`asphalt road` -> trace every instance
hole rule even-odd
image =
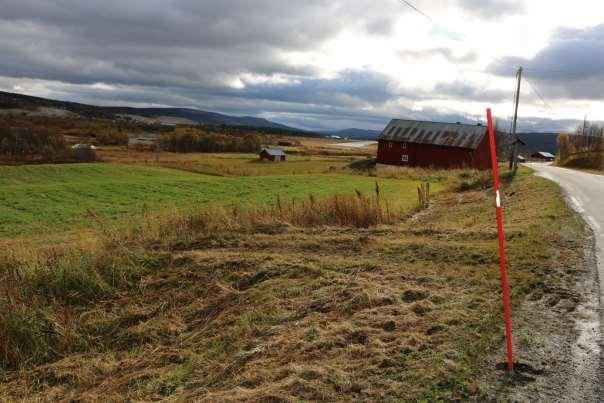
[[[600,299],[604,304],[604,185],[604,176],[592,174],[570,169],[555,167],[550,164],[538,163],[530,163],[526,165],[535,170],[538,175],[551,180],[557,183],[564,189],[573,208],[582,215],[593,230],[596,242],[596,252],[600,285]]]
[[[560,401],[591,401],[604,402],[604,241],[604,176],[552,166],[552,164],[532,163],[526,165],[535,170],[536,174],[559,184],[565,192],[569,203],[577,212],[581,214],[593,231],[595,240],[595,255],[597,275],[600,283],[592,282],[591,286],[585,282],[583,287],[579,286],[578,292],[582,292],[586,300],[577,308],[574,316],[574,327],[576,334],[576,340],[572,347],[571,361],[567,367],[570,371],[564,382],[566,386],[565,392],[560,396]]]

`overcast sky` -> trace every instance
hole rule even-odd
[[[103,105],[160,106],[190,107],[229,114],[258,116],[306,129],[346,128],[351,127],[381,129],[391,117],[446,121],[474,121],[481,119],[488,105],[502,121],[512,115],[515,69],[520,65],[526,67],[526,80],[521,91],[520,122],[521,130],[561,130],[575,125],[586,113],[591,120],[604,120],[604,2],[600,0],[578,0],[571,2],[544,0],[412,0],[432,21],[409,8],[400,0],[97,0],[0,0],[0,90]]]

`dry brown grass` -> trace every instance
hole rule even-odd
[[[342,154],[327,156],[316,155],[311,152],[303,155],[297,154],[288,156],[288,161],[280,163],[261,163],[256,154],[220,153],[193,153],[185,154],[162,152],[158,154],[151,151],[145,151],[128,148],[111,147],[99,149],[99,156],[105,162],[128,164],[140,164],[158,166],[211,175],[226,176],[254,176],[308,174],[342,172],[348,172],[348,165],[358,159],[357,155]]]
[[[476,380],[476,367],[501,340],[496,238],[491,192],[473,189],[464,192],[443,194],[430,208],[403,222],[368,227],[321,225],[303,215],[302,224],[233,211],[168,220],[146,220],[127,235],[107,230],[105,246],[90,259],[90,252],[72,259],[70,264],[25,269],[18,263],[23,274],[38,270],[41,281],[32,286],[27,302],[38,302],[38,323],[48,323],[53,348],[49,364],[26,366],[22,371],[6,371],[0,389],[1,400],[142,400],[273,401],[324,400],[328,401],[459,400],[484,397]],[[554,185],[523,173],[503,190],[513,304],[528,298],[542,298],[545,278],[550,289],[568,274],[579,249],[581,226],[568,211]],[[97,276],[83,277],[77,268],[90,268]],[[57,281],[45,274],[59,270],[63,280]],[[319,209],[336,209],[333,199]],[[347,202],[358,207],[358,196]],[[305,208],[319,208],[309,200]]]

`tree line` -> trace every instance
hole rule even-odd
[[[26,127],[20,128],[0,127],[0,154],[15,159],[20,159],[31,156],[40,156],[47,160],[53,161],[67,150],[67,143],[64,136],[49,129],[40,128],[34,129]]]
[[[267,137],[256,133],[236,133],[228,135],[223,133],[209,132],[196,128],[186,128],[184,129],[177,129],[173,132],[164,134],[160,136],[159,145],[161,149],[166,151],[183,153],[198,152],[256,152],[260,149],[261,145],[268,142]]]
[[[558,151],[558,160],[561,165],[579,165],[586,168],[599,168],[603,167],[604,142],[604,126],[592,123],[586,121],[577,128],[574,134],[560,134],[557,141]]]
[[[243,130],[242,128],[193,126],[163,127],[156,131],[144,130],[151,129],[132,122],[116,122],[101,120],[58,118],[53,119],[32,117],[13,117],[0,118],[0,157],[5,160],[19,160],[68,161],[74,159],[72,151],[68,145],[67,137],[76,138],[79,143],[101,145],[127,145],[130,137],[145,132],[154,132],[160,134],[157,146],[161,150],[180,153],[203,152],[257,152],[262,145],[274,143],[274,137],[258,131]]]

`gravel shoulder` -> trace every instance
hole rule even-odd
[[[501,362],[505,356],[505,347],[503,339],[500,349],[486,362],[483,383],[487,395],[492,397],[494,401],[534,401],[595,402],[604,401],[604,356],[603,352],[604,324],[600,301],[601,287],[599,276],[596,239],[598,235],[585,223],[583,258],[564,268],[563,282],[554,287],[545,287],[542,298],[531,298],[513,313],[514,339],[515,356],[518,364],[516,372],[511,376],[506,374]],[[566,192],[567,203],[575,210],[577,219],[584,221],[571,196]]]

